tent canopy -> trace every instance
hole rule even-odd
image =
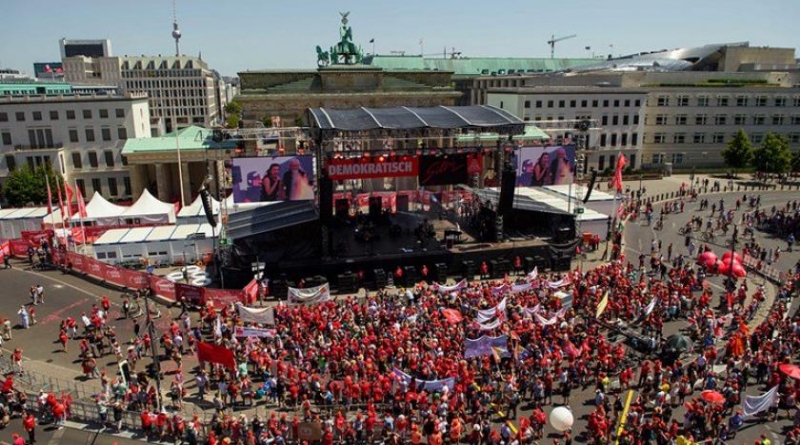
[[[125,219],[134,218],[144,219],[148,222],[155,222],[168,223],[175,222],[175,208],[173,204],[162,202],[156,198],[145,188],[140,196],[134,204],[126,209],[120,217]]]
[[[82,219],[85,221],[96,221],[107,224],[117,224],[119,217],[128,209],[126,207],[113,204],[108,201],[96,191],[95,191],[91,199],[86,205],[86,210],[87,216]],[[80,221],[80,215],[73,215],[71,219],[74,221]]]

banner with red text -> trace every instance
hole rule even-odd
[[[419,171],[419,163],[417,158],[412,156],[392,157],[388,157],[378,156],[380,157],[340,159],[332,159],[328,161],[327,170],[329,178],[333,180],[356,179],[395,177],[413,177],[418,175]]]
[[[50,244],[51,244],[51,240],[54,235],[54,230],[44,230],[28,231],[24,230],[20,232],[21,240],[28,242],[32,246],[36,248],[40,247],[43,240]]]
[[[125,286],[131,289],[141,289],[149,287],[150,279],[149,274],[140,271],[123,269],[122,271],[125,281]]]
[[[261,338],[274,338],[277,334],[277,329],[270,329],[250,327],[234,327],[234,336],[240,338],[254,337]]]
[[[204,288],[204,302],[212,301],[216,308],[221,308],[226,306],[244,301],[245,299],[244,293],[242,289],[238,289],[228,290],[224,289]]]
[[[85,268],[85,272],[95,278],[104,279],[104,270],[107,265],[100,261],[93,258],[86,257],[84,260]]]
[[[101,263],[103,278],[106,282],[122,287],[126,287],[126,282],[125,278],[123,274],[124,269],[119,268],[115,266],[105,263]]]
[[[87,273],[85,260],[89,258],[87,258],[74,252],[67,252],[67,261],[68,265],[71,264],[71,268],[75,271],[82,273]]]
[[[151,277],[151,288],[155,294],[163,297],[173,301],[175,300],[175,287],[173,282],[165,278],[160,277],[153,275]]]
[[[175,283],[174,287],[175,289],[175,300],[180,301],[185,298],[187,303],[199,306],[205,305],[204,291],[206,290],[202,287],[179,283]]]
[[[9,246],[11,253],[15,256],[23,256],[27,255],[28,250],[31,246],[27,241],[20,239],[13,239],[9,241]]]

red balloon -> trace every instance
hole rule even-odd
[[[719,265],[718,269],[718,273],[721,275],[727,275],[731,272],[730,271],[731,264],[727,262],[721,262]]]
[[[732,264],[732,273],[735,277],[740,278],[744,278],[747,274],[746,270],[740,263],[736,262]]]
[[[742,256],[737,252],[726,251],[722,256],[722,260],[725,261],[732,257],[733,257],[735,261],[741,263],[743,260]]]
[[[716,262],[718,258],[714,252],[710,251],[706,251],[698,256],[698,263],[707,267],[707,268],[711,268]]]

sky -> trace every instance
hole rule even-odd
[[[615,55],[716,43],[749,41],[752,46],[800,48],[800,32],[796,32],[800,11],[799,0],[604,0],[576,0],[562,1],[522,0],[462,1],[448,0],[304,0],[176,0],[178,21],[183,35],[180,52],[189,55],[199,55],[222,75],[235,76],[239,71],[267,69],[315,69],[317,44],[326,49],[339,40],[340,12],[350,11],[349,20],[355,41],[366,53],[374,51],[380,55],[396,51],[440,57],[445,49],[470,57],[549,57],[549,37],[578,36],[556,43],[556,57],[589,57],[593,55]],[[60,61],[58,39],[111,39],[113,55],[174,54],[172,0],[2,0],[3,24],[0,28],[0,67],[32,73],[32,63]]]

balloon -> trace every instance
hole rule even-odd
[[[708,268],[712,268],[716,262],[718,258],[714,252],[710,251],[706,251],[699,255],[697,260],[699,264],[706,266]]]
[[[722,256],[722,261],[726,262],[730,261],[729,258],[733,257],[735,261],[741,263],[743,260],[742,256],[737,252],[726,251]]]
[[[732,273],[735,277],[740,278],[744,278],[747,274],[746,269],[739,263],[738,262],[734,262],[732,266]]]
[[[552,427],[556,430],[560,432],[566,431],[572,427],[574,423],[574,418],[573,414],[570,409],[564,406],[560,406],[553,409],[550,414],[550,423]]]
[[[731,263],[727,262],[721,262],[719,265],[718,269],[718,273],[721,275],[728,275],[730,272]]]

